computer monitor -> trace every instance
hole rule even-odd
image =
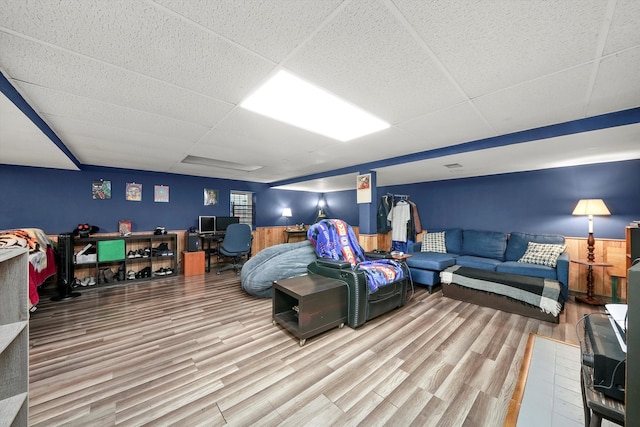
[[[240,222],[240,218],[238,217],[225,217],[220,216],[216,217],[216,233],[222,233],[226,232],[227,227],[231,224],[236,224]]]
[[[211,234],[215,233],[216,229],[216,216],[199,216],[198,223],[198,232],[201,234]]]

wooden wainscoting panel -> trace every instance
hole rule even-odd
[[[359,234],[359,243],[365,252],[373,251],[374,249],[378,249],[378,234],[371,235]]]
[[[625,241],[620,239],[600,239],[596,238],[594,249],[595,261],[612,264],[611,267],[593,267],[594,285],[594,294],[601,297],[612,298],[612,276],[618,277],[618,297],[626,301],[626,288],[625,247]],[[586,285],[587,267],[574,263],[570,263],[569,278],[569,290],[582,293],[587,293]],[[565,240],[567,247],[566,251],[569,253],[571,259],[586,259],[588,253],[587,242],[586,238],[567,237]]]

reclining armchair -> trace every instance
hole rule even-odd
[[[350,327],[357,328],[369,320],[404,305],[406,299],[409,273],[405,264],[389,258],[373,259],[373,253],[365,255],[352,228],[342,220],[332,219],[324,219],[310,227],[307,235],[314,247],[318,258],[307,266],[308,274],[316,274],[344,281],[348,287],[347,298],[348,315],[347,322]]]

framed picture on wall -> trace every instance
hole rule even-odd
[[[138,184],[138,183],[133,182],[131,183],[126,183],[126,195],[125,197],[127,201],[141,201],[142,199],[142,184]]]
[[[154,202],[169,202],[169,187],[167,186],[159,185],[155,185],[154,188]]]
[[[102,200],[107,199],[111,199],[111,181],[107,180],[96,180],[92,182],[92,198],[95,199]]]
[[[371,203],[371,174],[365,174],[357,176],[356,184],[357,192],[357,203]]]
[[[218,201],[218,190],[216,189],[204,189],[204,205],[207,206],[212,206],[217,205]]]

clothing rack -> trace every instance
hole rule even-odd
[[[383,197],[391,197],[394,202],[395,202],[396,199],[400,199],[400,201],[405,201],[409,199],[409,195],[388,193]]]

